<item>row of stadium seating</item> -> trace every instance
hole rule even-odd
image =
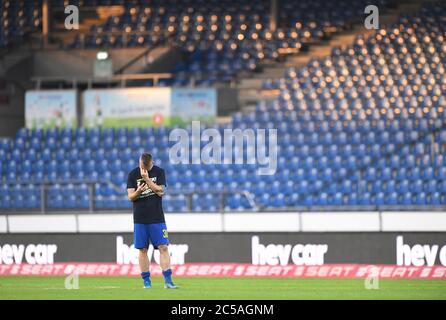
[[[169,42],[182,49],[187,58],[173,69],[175,76],[174,80],[163,80],[159,85],[185,86],[189,85],[208,86],[218,81],[231,81],[239,71],[254,71],[264,59],[277,59],[281,48],[293,48],[297,53],[305,43],[317,41],[333,32],[344,28],[352,17],[362,16],[367,0],[343,0],[332,3],[321,0],[306,2],[286,2],[279,5],[278,16],[279,28],[274,32],[269,29],[270,1],[230,0],[158,0],[144,1],[123,1],[125,12],[120,16],[110,17],[104,25],[94,25],[84,39],[79,34],[69,47],[108,48],[150,46]],[[383,9],[386,4],[384,0],[380,0],[379,4]]]
[[[20,43],[23,39],[24,35],[29,31],[35,30],[41,26],[42,8],[42,0],[0,0],[0,48],[9,46],[15,43]]]
[[[344,143],[348,134],[349,151],[361,142],[360,137],[362,131],[367,138],[362,143],[362,151],[355,156],[363,159],[359,183],[362,187],[350,189],[351,181],[328,174],[325,186],[321,187],[315,201],[317,205],[346,203],[340,194],[330,198],[330,194],[344,189],[340,186],[347,181],[348,191],[353,191],[345,201],[350,204],[410,204],[423,205],[444,204],[444,158],[446,131],[445,126],[445,97],[446,81],[444,65],[446,53],[444,38],[446,5],[441,3],[424,5],[418,17],[402,17],[398,24],[366,40],[360,36],[349,48],[335,48],[330,56],[322,59],[316,59],[300,70],[291,67],[282,79],[266,81],[263,88],[281,90],[280,98],[273,103],[259,105],[255,114],[235,116],[239,123],[251,125],[260,119],[268,119],[274,127],[283,125],[283,114],[305,110],[305,118],[310,124],[302,127],[295,133],[307,131],[307,140],[300,139],[300,148],[316,146],[313,150],[318,150],[319,155],[330,155],[331,159],[346,152],[336,146],[340,140]],[[344,164],[343,169],[349,170],[354,178],[359,172],[359,168]],[[325,170],[325,164],[321,166],[316,164],[315,168]],[[314,196],[310,194],[306,201],[314,201]],[[339,120],[343,120],[347,129],[339,124]],[[336,124],[332,127],[328,124],[330,120]],[[337,134],[338,139],[332,137],[330,133]],[[303,180],[312,180],[305,174]],[[338,165],[330,168],[340,170]],[[311,132],[320,132],[318,137]],[[356,190],[364,191],[357,195]],[[315,119],[318,126],[312,124]],[[310,151],[311,157],[316,154]]]
[[[332,32],[344,28],[352,17],[361,16],[367,1],[344,0],[331,3],[320,0],[309,2],[289,2],[280,4],[278,14],[279,28],[274,32],[269,30],[270,1],[228,0],[195,1],[189,0],[135,0],[131,1],[117,0],[84,0],[72,1],[59,0],[50,2],[53,8],[62,8],[68,4],[86,7],[122,5],[126,11],[120,16],[110,17],[104,25],[94,25],[84,41],[79,33],[69,48],[78,48],[82,46],[89,48],[110,48],[148,46],[169,41],[183,50],[187,58],[173,69],[176,76],[173,80],[162,80],[159,85],[167,85],[184,86],[192,84],[200,86],[208,86],[218,81],[232,81],[238,72],[255,70],[264,59],[276,59],[280,48],[292,48],[299,52],[303,44],[319,40]],[[14,42],[20,42],[27,31],[37,30],[42,25],[42,0],[19,1],[1,0],[0,5],[0,22],[3,27],[0,36],[0,47],[8,46]],[[385,0],[379,0],[380,9],[385,7]]]
[[[57,8],[63,8],[69,4],[72,5],[83,8],[88,7],[108,6],[123,5],[125,2],[130,3],[135,2],[131,0],[130,1],[116,0],[68,0],[70,1],[64,0],[51,0],[51,5]]]
[[[0,140],[1,177],[0,198],[1,207],[8,210],[28,206],[39,207],[41,199],[39,184],[48,183],[47,205],[55,209],[87,208],[90,182],[94,185],[94,204],[99,209],[128,208],[130,204],[126,198],[126,184],[127,172],[137,165],[136,157],[144,150],[150,150],[154,155],[157,164],[166,169],[168,190],[165,200],[165,211],[188,211],[188,197],[177,192],[191,191],[195,193],[191,204],[193,211],[207,211],[218,210],[221,200],[218,195],[199,194],[193,191],[213,190],[230,192],[225,199],[224,206],[231,210],[243,210],[251,208],[251,203],[237,191],[244,190],[252,193],[257,204],[273,210],[293,206],[332,206],[427,205],[434,206],[446,204],[446,117],[444,93],[446,89],[444,70],[446,51],[443,36],[446,29],[446,5],[427,5],[417,17],[402,19],[399,24],[379,32],[368,39],[358,38],[349,48],[336,48],[329,57],[313,60],[301,69],[290,68],[281,80],[267,82],[281,91],[276,101],[259,103],[254,112],[234,114],[230,125],[214,125],[222,134],[225,128],[253,129],[260,128],[277,128],[278,154],[276,175],[257,175],[258,165],[194,165],[169,163],[169,128],[70,129],[45,131],[21,129],[14,139]],[[247,148],[242,149],[244,155],[254,150]],[[72,185],[63,183],[72,180]]]
[[[396,189],[392,181],[387,184],[378,181],[367,185],[366,183],[354,185],[347,180],[341,185],[333,184],[333,192],[323,192],[313,195],[306,186],[304,181],[301,188],[295,188],[288,186],[284,188],[280,183],[274,183],[268,194],[263,191],[255,193],[258,205],[263,207],[280,209],[297,206],[369,206],[397,205],[408,206],[431,206],[444,205],[446,188],[446,183],[442,182],[439,186],[434,180],[424,185],[420,183],[409,184],[405,180]],[[83,187],[73,188],[69,186],[54,186],[45,195],[46,209],[88,209],[90,205],[90,199],[86,183]],[[4,186],[0,190],[1,203],[0,208],[5,210],[18,209],[40,209],[42,196],[41,191],[33,186],[8,189]],[[95,193],[93,208],[100,210],[107,209],[128,209],[132,206],[125,195],[119,194],[113,194],[114,188],[97,186],[106,195]],[[221,196],[212,195],[193,195],[191,205],[192,211],[218,211],[220,208]],[[164,207],[167,212],[189,211],[188,196],[181,194],[173,194],[167,194],[164,199]],[[240,194],[229,194],[224,200],[225,210],[242,210],[253,209],[246,197]],[[233,190],[253,186],[249,183],[233,185]],[[199,189],[212,187],[209,183],[197,185]],[[371,190],[362,192],[350,191],[355,189]],[[317,190],[321,188],[321,184],[313,186]],[[265,183],[259,185],[260,189],[265,187]],[[217,189],[222,183],[216,183]],[[279,193],[271,195],[275,190]]]

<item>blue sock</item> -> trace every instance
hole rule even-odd
[[[165,282],[172,282],[171,275],[172,277],[172,271],[171,269],[167,269],[167,270],[162,271],[162,273],[164,277]]]
[[[142,271],[141,276],[144,281],[149,280],[150,280],[150,272],[143,272]]]

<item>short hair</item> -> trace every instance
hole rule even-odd
[[[148,166],[150,162],[152,159],[152,155],[149,153],[143,153],[141,156],[142,161],[145,166]]]

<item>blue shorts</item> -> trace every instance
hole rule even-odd
[[[134,223],[134,244],[135,248],[139,249],[148,248],[150,243],[157,249],[159,245],[169,245],[168,237],[167,228],[165,223],[146,224],[142,224]]]

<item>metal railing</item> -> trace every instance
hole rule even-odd
[[[127,192],[110,181],[86,181],[78,180],[62,181],[55,181],[36,184],[34,187],[39,189],[40,198],[39,207],[27,208],[25,206],[21,208],[0,209],[0,214],[33,213],[49,214],[54,213],[86,212],[91,213],[97,213],[114,211],[118,212],[129,211],[132,209],[129,200],[129,207],[125,208],[121,206],[117,207],[98,208],[97,204],[98,198],[96,194],[96,184],[107,185],[113,189],[125,199]],[[196,195],[208,195],[210,194],[219,196],[219,206],[217,210],[209,210],[210,212],[223,213],[227,212],[227,208],[226,201],[227,197],[238,194],[246,199],[249,207],[242,210],[230,210],[231,212],[235,211],[252,212],[353,212],[368,211],[372,212],[395,211],[437,211],[446,212],[446,205],[333,205],[293,206],[276,208],[266,207],[256,203],[254,195],[246,190],[177,190],[166,188],[166,196],[172,201],[176,197],[185,196],[187,212],[194,212],[195,205],[194,201],[202,201],[199,199],[194,199]],[[56,184],[62,188],[70,184],[70,189],[74,190],[75,186],[87,186],[88,198],[88,207],[74,206],[70,208],[55,207],[49,203],[50,191]],[[6,183],[13,190],[17,183]],[[28,201],[25,197],[23,201]]]
[[[31,78],[32,81],[35,82],[35,86],[36,90],[40,90],[43,83],[71,83],[72,87],[76,88],[78,84],[87,84],[88,88],[92,88],[92,85],[96,83],[119,83],[122,87],[126,86],[127,81],[136,80],[153,80],[155,86],[157,86],[159,79],[171,79],[174,75],[170,73],[146,73],[144,74],[128,74],[118,75],[110,77],[66,77],[58,76],[36,77]]]
[[[193,211],[194,201],[193,197],[198,194],[202,195],[206,195],[210,194],[219,196],[219,204],[220,206],[218,211],[222,213],[226,212],[226,197],[229,195],[233,195],[238,194],[246,198],[248,202],[250,209],[246,209],[246,211],[260,211],[260,207],[255,201],[254,195],[248,191],[244,190],[237,191],[227,190],[220,191],[216,190],[180,190],[178,191],[172,191],[172,193],[167,192],[170,195],[174,194],[174,196],[183,195],[187,196],[187,206],[189,211]]]
[[[147,49],[138,55],[134,57],[124,65],[117,70],[113,71],[115,75],[124,74],[126,70],[130,68],[142,59],[148,60],[148,58],[151,52],[161,44],[162,43],[158,42],[153,44]]]
[[[20,207],[12,207],[8,209],[0,208],[0,213],[4,213],[8,214],[15,213],[40,213],[45,214],[59,212],[86,212],[117,211],[121,212],[130,209],[130,200],[128,209],[121,206],[114,208],[98,208],[97,203],[98,199],[96,191],[96,184],[109,186],[124,198],[127,198],[126,190],[119,187],[111,181],[63,180],[57,180],[50,182],[38,183],[34,185],[34,190],[38,188],[39,192],[39,206],[29,207],[27,204]],[[226,207],[226,200],[228,196],[238,194],[245,197],[251,209],[247,209],[247,211],[260,211],[260,207],[256,203],[253,194],[245,190],[240,191],[224,190],[220,191],[214,190],[177,190],[166,188],[166,194],[170,198],[180,197],[181,195],[186,197],[186,206],[188,212],[193,212],[194,204],[194,195],[205,195],[210,194],[219,196],[219,206],[217,212],[225,213]],[[63,207],[56,207],[50,204],[50,192],[55,190],[59,191],[70,184],[69,190],[74,190],[80,186],[87,186],[88,198],[88,207],[78,206],[74,206],[71,208]],[[21,181],[14,183],[6,183],[10,188],[14,192],[19,190],[13,188]],[[18,189],[25,192],[30,189]],[[23,202],[28,201],[24,196]],[[54,189],[55,186],[60,186],[58,189]],[[25,184],[32,185],[29,181]]]

